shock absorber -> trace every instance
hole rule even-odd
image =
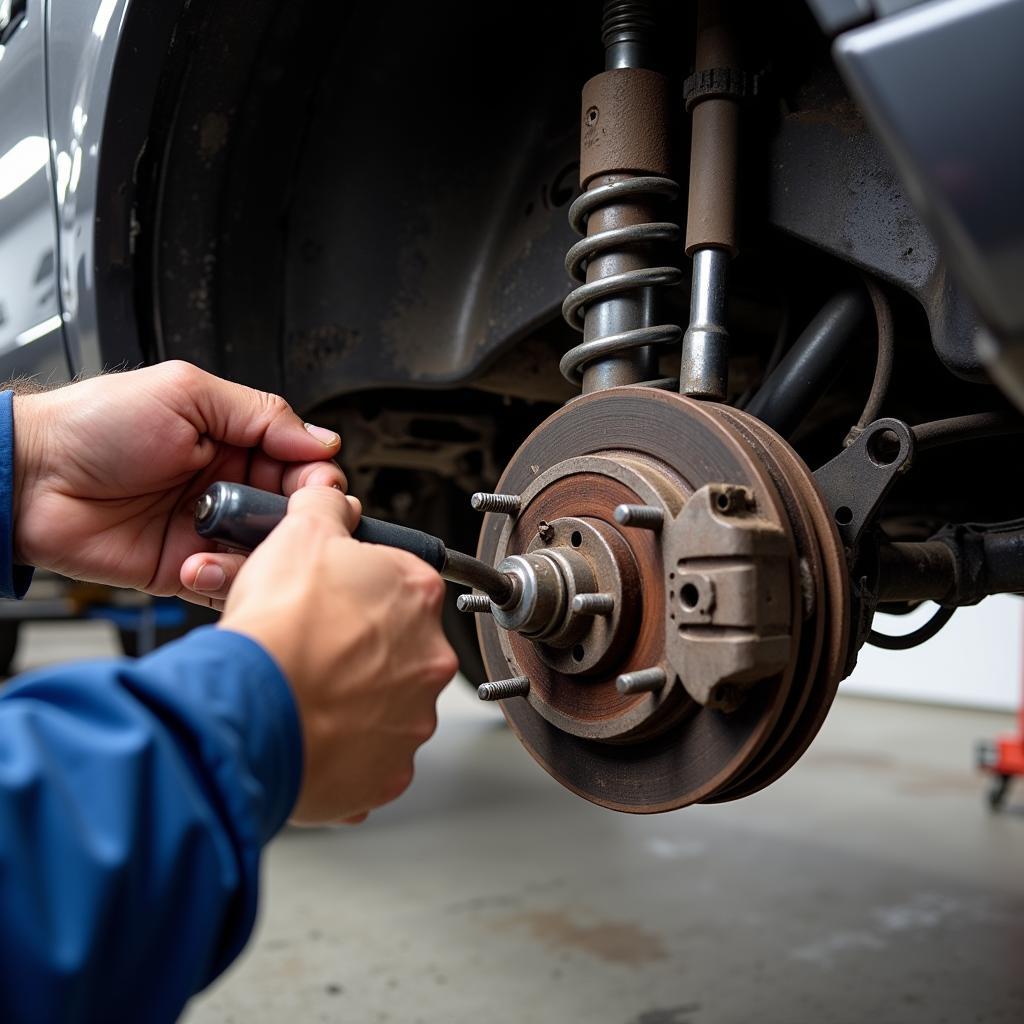
[[[563,374],[587,393],[620,385],[643,383],[665,386],[676,382],[658,379],[658,349],[678,342],[683,332],[678,325],[658,323],[655,289],[678,284],[683,277],[677,267],[657,264],[657,250],[664,244],[679,246],[683,236],[678,224],[656,218],[656,207],[677,198],[679,188],[669,175],[669,112],[667,79],[652,68],[657,28],[650,0],[605,0],[602,25],[606,70],[585,83],[582,98],[580,186],[585,190],[569,209],[571,227],[585,237],[566,253],[566,270],[579,284],[564,301],[563,314],[570,325],[583,333],[583,341],[565,354],[560,365]]]
[[[729,262],[736,252],[735,211],[739,103],[747,93],[748,80],[739,66],[729,19],[729,0],[699,0],[695,71],[685,84],[686,106],[693,118],[687,220],[686,253],[693,258],[690,321],[683,340],[679,391],[691,397],[723,401],[727,396],[729,339],[725,318]]]

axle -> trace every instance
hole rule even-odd
[[[948,526],[926,542],[885,544],[879,550],[878,598],[880,603],[904,603],[928,600],[950,607],[976,604],[986,596],[1003,593],[1024,593],[1024,523],[1017,521],[1005,524]]]

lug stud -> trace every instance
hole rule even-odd
[[[664,513],[656,507],[643,505],[619,504],[614,511],[614,518],[618,524],[625,526],[661,531],[664,521]]]
[[[520,511],[521,503],[521,497],[517,495],[477,492],[471,496],[471,505],[474,510],[481,512],[487,512],[510,515],[516,515]]]
[[[574,595],[571,607],[574,613],[591,616],[608,615],[614,610],[614,596],[606,593],[586,593]]]
[[[458,611],[469,614],[478,613],[491,613],[491,603],[490,598],[482,594],[462,594],[458,596],[456,604]]]
[[[622,674],[617,677],[616,688],[620,694],[625,695],[647,692],[655,693],[660,691],[664,686],[667,680],[667,676],[664,670],[657,667]]]
[[[530,683],[528,677],[520,676],[508,679],[486,683],[478,687],[477,693],[480,700],[489,701],[495,701],[517,696],[524,697],[529,693]]]

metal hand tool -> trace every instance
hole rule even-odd
[[[251,551],[261,543],[286,514],[288,499],[282,495],[235,483],[220,481],[210,486],[196,502],[194,514],[196,531],[200,536],[238,550]],[[486,594],[499,606],[505,605],[514,597],[514,586],[511,577],[464,553],[448,549],[440,538],[414,529],[363,516],[353,534],[356,540],[393,547],[412,553],[433,567],[447,580],[469,586]]]

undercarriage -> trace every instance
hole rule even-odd
[[[565,787],[617,811],[654,812],[748,796],[779,778],[806,752],[864,643],[897,649],[928,640],[960,606],[1024,589],[1024,507],[1016,477],[1024,418],[993,382],[978,353],[984,323],[909,198],[904,183],[833,63],[827,38],[804,4],[610,2],[407,9],[395,24],[368,6],[252,3],[243,21],[230,4],[194,4],[178,26],[161,81],[157,123],[138,176],[139,307],[158,310],[142,334],[150,358],[183,358],[286,397],[317,422],[339,429],[350,486],[371,514],[436,533],[514,580],[509,593],[451,592],[445,621],[467,677],[501,707],[525,747]],[[933,600],[935,617],[910,637],[890,638],[872,627],[876,611],[905,612]]]

